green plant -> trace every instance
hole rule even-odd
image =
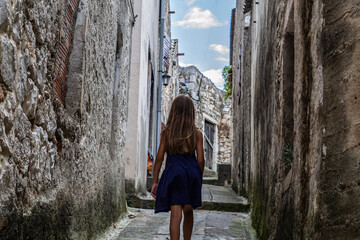
[[[287,166],[292,166],[293,160],[293,151],[292,146],[291,144],[287,144],[283,149],[284,152],[282,160],[286,163],[283,164]]]
[[[226,66],[223,68],[222,75],[222,76],[225,82],[224,85],[224,90],[226,91],[225,95],[225,99],[226,101],[228,97],[231,97],[232,93],[232,67],[230,66]]]

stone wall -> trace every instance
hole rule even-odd
[[[321,44],[322,54],[318,58],[324,62],[322,74],[321,68],[314,71],[314,76],[323,74],[323,83],[313,82],[317,85],[315,89],[322,88],[323,98],[318,102],[323,103],[321,123],[318,131],[310,132],[310,137],[319,134],[322,138],[322,143],[311,148],[312,152],[316,146],[321,155],[316,165],[319,172],[319,184],[316,185],[310,181],[310,190],[316,186],[319,190],[318,194],[313,197],[310,209],[317,213],[315,227],[317,231],[314,236],[319,239],[355,239],[360,237],[360,212],[354,209],[360,209],[360,92],[360,47],[359,43],[360,33],[360,25],[359,6],[357,1],[350,1],[340,2],[332,0],[313,3],[315,9],[320,8],[323,12],[322,20],[323,32],[316,35],[316,39],[311,40]]]
[[[179,95],[179,90],[178,81],[180,69],[178,57],[178,50],[179,44],[178,39],[170,39],[170,56],[169,63],[170,63],[168,68],[166,68],[164,63],[164,72],[167,72],[171,77],[169,81],[169,86],[162,86],[162,96],[161,117],[161,122],[166,124],[169,112],[170,112],[171,104],[175,97]],[[165,26],[164,26],[166,34],[171,38],[171,14],[167,14],[167,17],[165,19]],[[170,1],[165,2],[166,7],[165,8],[167,13],[171,10]]]
[[[218,161],[217,159],[218,164],[230,164],[232,160],[231,161],[232,155],[232,130],[231,132],[232,126],[232,116],[231,99],[229,98],[226,100],[224,99],[220,110],[221,116],[220,116],[218,133],[219,139],[218,146],[219,144]]]
[[[162,89],[162,104],[161,121],[165,124],[166,124],[169,112],[170,112],[172,102],[179,94],[179,80],[178,82],[180,70],[178,58],[177,53],[178,55],[178,40],[176,39],[172,39],[171,42],[172,44],[170,66],[169,70],[169,74],[171,77],[168,86],[163,86]]]
[[[251,93],[251,80],[250,63],[251,49],[249,25],[251,11],[244,14],[242,10],[244,3],[241,1],[237,1],[237,5],[234,15],[235,13],[235,26],[233,35],[232,56],[232,74],[233,86],[232,90],[233,127],[233,138],[232,147],[233,151],[232,160],[232,186],[234,190],[244,196],[248,196],[249,191],[250,169],[250,144],[251,140],[250,129],[250,115]],[[249,9],[250,1],[248,1],[248,4],[245,4],[245,9]]]
[[[168,115],[170,111],[171,105],[172,102],[179,93],[178,86],[179,65],[178,56],[177,57],[178,51],[178,39],[171,39],[171,14],[166,14],[164,24],[164,32],[170,39],[169,64],[168,68],[165,64],[165,59],[163,65],[163,73],[168,73],[171,77],[167,86],[162,85],[161,106],[161,122],[166,125]],[[165,13],[167,13],[171,10],[170,1],[165,1]],[[167,54],[165,53],[167,48],[165,45],[168,43],[165,43],[166,39],[164,39],[164,60]]]
[[[180,68],[179,81],[187,84],[188,92],[192,97],[195,106],[196,116],[196,127],[204,132],[205,119],[216,125],[215,133],[216,139],[215,137],[214,151],[216,155],[215,160],[214,168],[216,171],[216,164],[231,164],[231,133],[230,131],[232,126],[231,119],[232,115],[231,110],[231,99],[224,100],[224,92],[219,89],[194,66],[189,66],[191,67]],[[180,89],[180,93],[187,89],[179,84]]]
[[[233,56],[234,157],[233,172],[233,188],[241,193],[249,195],[253,210],[253,223],[261,239],[356,239],[359,235],[359,212],[353,210],[359,208],[359,145],[360,141],[359,126],[359,97],[360,87],[358,79],[359,65],[357,64],[359,56],[358,44],[360,20],[356,13],[355,2],[321,1],[288,1],[272,0],[251,5],[251,1],[237,0],[236,25],[234,29]],[[234,72],[234,65],[240,70]]]
[[[127,1],[108,1],[104,2],[81,0],[74,10],[69,9],[70,1],[2,1],[0,3],[0,164],[0,239],[91,239],[126,212],[124,185],[124,150],[127,109],[127,94],[129,74],[130,41],[132,26],[132,14]],[[78,90],[66,96],[65,102],[61,103],[54,87],[57,72],[62,72],[59,58],[64,56],[69,65],[68,72],[64,77]],[[66,44],[71,44],[68,54],[63,54],[60,44],[64,40],[65,32],[61,31],[64,21],[71,21],[67,29],[73,32],[70,39]],[[73,11],[74,17],[65,20],[65,11]]]

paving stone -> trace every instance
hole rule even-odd
[[[196,210],[194,214],[194,226],[192,240],[212,240],[216,239],[223,240],[245,239],[249,240],[256,239],[254,230],[251,227],[251,222],[249,214],[226,212],[221,212],[201,210]],[[135,209],[131,208],[130,210],[136,217],[132,219],[125,219],[120,225],[126,226],[122,228],[117,228],[111,232],[110,231],[97,240],[125,240],[129,239],[136,240],[138,239],[145,240],[149,239],[154,240],[163,240],[170,239],[169,230],[170,213],[164,213],[154,214],[153,210],[141,209]]]

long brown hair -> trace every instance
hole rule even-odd
[[[172,154],[183,154],[188,153],[195,156],[195,152],[197,141],[197,133],[195,125],[195,111],[194,106],[192,100],[188,97],[184,95],[180,95],[175,98],[172,104],[171,108],[165,128],[161,135],[165,135],[166,141],[166,151]]]

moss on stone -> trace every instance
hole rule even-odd
[[[199,209],[206,210],[223,211],[234,212],[248,212],[250,207],[249,204],[230,203],[222,202],[215,202],[204,201],[203,200],[202,205]]]
[[[243,240],[244,239],[250,240],[257,239],[257,235],[255,230],[251,227],[251,218],[249,217],[245,218],[235,218],[231,220],[230,226],[230,230],[233,236],[239,237],[241,236]]]
[[[23,239],[42,239],[46,240],[57,239],[69,239],[69,232],[71,224],[71,214],[73,207],[72,201],[66,201],[57,206],[47,203],[38,204],[37,206],[33,207],[30,214],[26,214],[16,207],[13,202],[6,204],[2,210],[5,214],[9,214],[3,216],[4,220],[3,228],[0,231],[0,239],[4,240]]]
[[[252,225],[256,230],[260,239],[268,239],[270,232],[269,228],[268,227],[266,219],[267,219],[266,212],[266,199],[261,194],[257,193],[258,194],[254,194],[253,206],[252,221]]]

